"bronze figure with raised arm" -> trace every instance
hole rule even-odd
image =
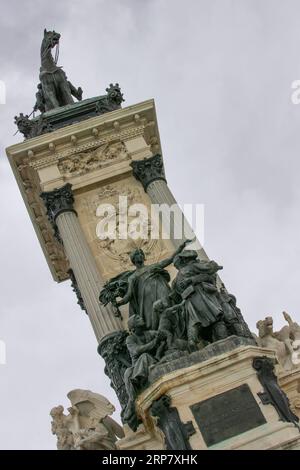
[[[171,264],[176,256],[183,251],[187,244],[191,243],[193,240],[185,240],[171,256],[157,263],[149,265],[145,265],[145,256],[143,250],[139,249],[133,251],[130,255],[131,260],[136,268],[128,279],[128,288],[126,293],[123,297],[121,301],[117,302],[117,306],[126,305],[129,301],[129,316],[138,315],[142,318],[145,324],[145,328],[151,330],[156,330],[159,326],[153,323],[156,321],[152,314],[153,305],[155,301],[164,298],[168,298],[171,290],[169,285],[170,277],[168,272],[165,268]]]

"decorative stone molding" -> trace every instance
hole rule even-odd
[[[54,154],[48,155],[41,158],[32,158],[29,163],[31,167],[37,170],[59,162],[64,159],[68,157],[86,152],[86,151],[95,149],[109,145],[118,142],[123,142],[130,139],[143,135],[146,125],[140,125],[132,128],[124,129],[119,132],[114,131],[105,136],[100,139],[95,140],[94,137],[91,141],[81,144],[79,143],[75,146],[70,147],[63,151],[57,152]]]
[[[53,153],[50,155],[48,155],[45,157],[37,159],[31,159],[29,163],[29,166],[36,170],[39,170],[47,167],[57,163],[58,162],[58,158],[57,154],[53,154]]]
[[[25,159],[21,163],[17,165],[17,169],[21,178],[23,190],[25,194],[29,208],[29,210],[36,221],[37,225],[36,229],[39,237],[42,240],[50,262],[55,273],[59,281],[63,281],[69,277],[67,273],[69,265],[62,247],[55,238],[48,219],[45,213],[45,208],[42,200],[39,195],[41,190],[37,176],[32,168],[28,164],[29,159]]]
[[[133,169],[133,174],[137,180],[141,182],[145,191],[146,191],[150,183],[156,180],[162,180],[166,181],[162,157],[159,153],[153,156],[140,161],[134,161],[130,163]]]
[[[74,197],[71,189],[72,185],[68,183],[60,188],[47,192],[40,193],[46,207],[48,218],[53,224],[60,213],[64,212],[75,212],[73,207],[74,201]]]

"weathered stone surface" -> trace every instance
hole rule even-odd
[[[251,392],[265,419],[265,423],[209,446],[210,449],[246,450],[289,449],[299,449],[300,443],[300,433],[293,423],[289,423],[278,420],[278,413],[273,406],[263,404],[257,394],[262,391],[262,386],[252,365],[253,359],[258,356],[266,356],[273,360],[276,356],[274,352],[253,345],[241,346],[219,355],[214,356],[205,361],[172,371],[163,375],[152,383],[138,398],[136,404],[137,413],[144,423],[144,432],[127,436],[118,443],[118,447],[122,449],[161,449],[157,437],[160,431],[155,420],[151,417],[151,406],[163,395],[167,395],[171,400],[172,407],[177,409],[182,423],[192,422],[196,432],[188,438],[192,449],[203,450],[208,448],[192,411],[191,406],[234,389],[247,383]],[[295,378],[293,387],[296,386],[296,376]],[[243,408],[241,412],[243,420]]]
[[[192,354],[184,353],[178,359],[178,352],[174,354],[174,360],[172,360],[172,355],[168,356],[168,362],[154,366],[149,373],[149,381],[153,382],[160,377],[161,377],[170,372],[180,369],[188,367],[195,364],[203,362],[211,358],[231,351],[242,346],[253,346],[255,341],[248,338],[233,336],[216,342],[207,346],[201,350],[191,353]]]

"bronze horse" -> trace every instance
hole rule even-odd
[[[39,76],[41,84],[39,87],[39,106],[37,106],[42,112],[46,111],[74,103],[72,95],[80,101],[82,98],[82,90],[79,86],[78,90],[68,81],[65,73],[61,67],[57,66],[56,62],[53,58],[51,50],[56,46],[59,47],[60,34],[54,31],[47,31],[45,28],[43,40],[41,46],[41,61],[40,74]]]

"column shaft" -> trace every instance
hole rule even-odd
[[[99,294],[103,284],[95,261],[88,245],[77,217],[74,212],[63,212],[57,216],[56,221],[60,236],[63,242],[65,251],[70,263],[70,265],[74,273],[88,314],[98,342],[105,336],[109,334],[123,329],[120,319],[115,317],[112,307],[109,305],[105,307],[99,303]]]
[[[148,193],[150,199],[153,204],[166,204],[170,207],[176,204],[181,215],[181,221],[178,221],[176,216],[172,212],[170,222],[171,228],[170,233],[171,239],[175,247],[178,248],[180,244],[184,241],[184,226],[187,232],[195,235],[193,230],[178,205],[165,180],[161,179],[157,179],[149,183],[146,189],[147,195]],[[198,254],[200,260],[209,260],[209,259],[203,247],[197,242],[199,246],[197,250]],[[181,239],[175,237],[176,232],[183,234]]]

